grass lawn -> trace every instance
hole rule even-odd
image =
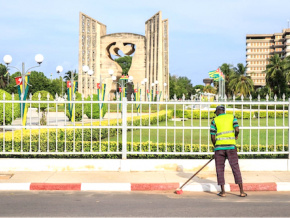
[[[140,142],[140,136],[142,142],[150,141],[155,142],[163,143],[167,140],[168,143],[176,143],[195,144],[199,144],[201,139],[201,144],[206,144],[211,143],[209,134],[209,130],[182,130],[178,129],[174,130],[158,130],[154,129],[150,130],[144,129],[142,130],[138,130],[128,131],[127,136],[128,141]],[[259,133],[259,145],[274,145],[276,141],[276,144],[283,144],[283,130],[240,130],[240,134],[237,143],[241,145],[241,138],[243,138],[243,144],[252,145],[258,145],[258,131]],[[199,120],[188,120],[184,122],[184,126],[199,126]],[[168,121],[168,126],[173,126],[176,124],[177,127],[181,127],[183,124],[182,120],[181,122]],[[288,144],[288,135],[287,130],[284,130],[284,144]],[[276,123],[277,126],[283,126],[283,118],[277,118]],[[206,119],[201,120],[201,126],[205,127],[209,126],[207,118]],[[269,117],[268,122],[268,126],[274,126],[275,119]],[[252,119],[252,126],[258,126],[258,119]],[[260,126],[266,126],[266,119],[260,119]],[[243,126],[250,126],[250,120],[243,120]],[[110,141],[117,141],[117,135],[113,137],[110,137]],[[160,122],[158,126],[165,126],[167,122]],[[285,119],[285,126],[289,125],[288,124],[288,119]],[[119,134],[118,139],[122,140],[121,134]],[[241,120],[239,120],[239,125],[242,126]],[[268,137],[266,137],[267,133],[268,131]],[[275,138],[275,131],[276,133],[276,139]],[[108,139],[102,139],[106,141]]]

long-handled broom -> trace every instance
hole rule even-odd
[[[194,177],[205,167],[214,159],[214,157],[211,159],[201,168],[192,176],[183,184],[180,188],[176,189],[174,193],[177,194],[182,194],[183,192],[182,188]]]

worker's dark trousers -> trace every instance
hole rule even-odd
[[[225,165],[225,161],[227,158],[232,169],[233,174],[235,179],[235,183],[237,184],[241,184],[242,182],[242,178],[238,162],[238,157],[236,147],[235,149],[227,150],[219,150],[215,151],[215,161],[216,167],[217,179],[218,185],[223,185],[225,184],[224,173]]]

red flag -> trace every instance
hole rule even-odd
[[[216,71],[216,72],[221,73],[221,71],[219,67]]]
[[[122,92],[122,87],[119,87],[119,92]]]
[[[100,83],[97,83],[97,89],[100,89]]]
[[[22,85],[22,77],[15,77],[16,85]]]
[[[137,93],[137,89],[134,89],[134,93]]]
[[[67,81],[67,88],[71,88],[71,82],[69,81]]]

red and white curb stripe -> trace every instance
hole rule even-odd
[[[180,187],[184,183],[0,183],[0,190],[5,191],[18,191],[41,190],[47,190],[88,191],[139,191],[170,190],[174,190]],[[290,182],[279,182],[275,183],[244,183],[244,191],[290,191]],[[183,189],[184,191],[205,192],[213,192],[220,191],[220,187],[216,184],[212,183],[192,183],[187,185]],[[225,184],[225,191],[239,191],[238,185],[234,184]]]

